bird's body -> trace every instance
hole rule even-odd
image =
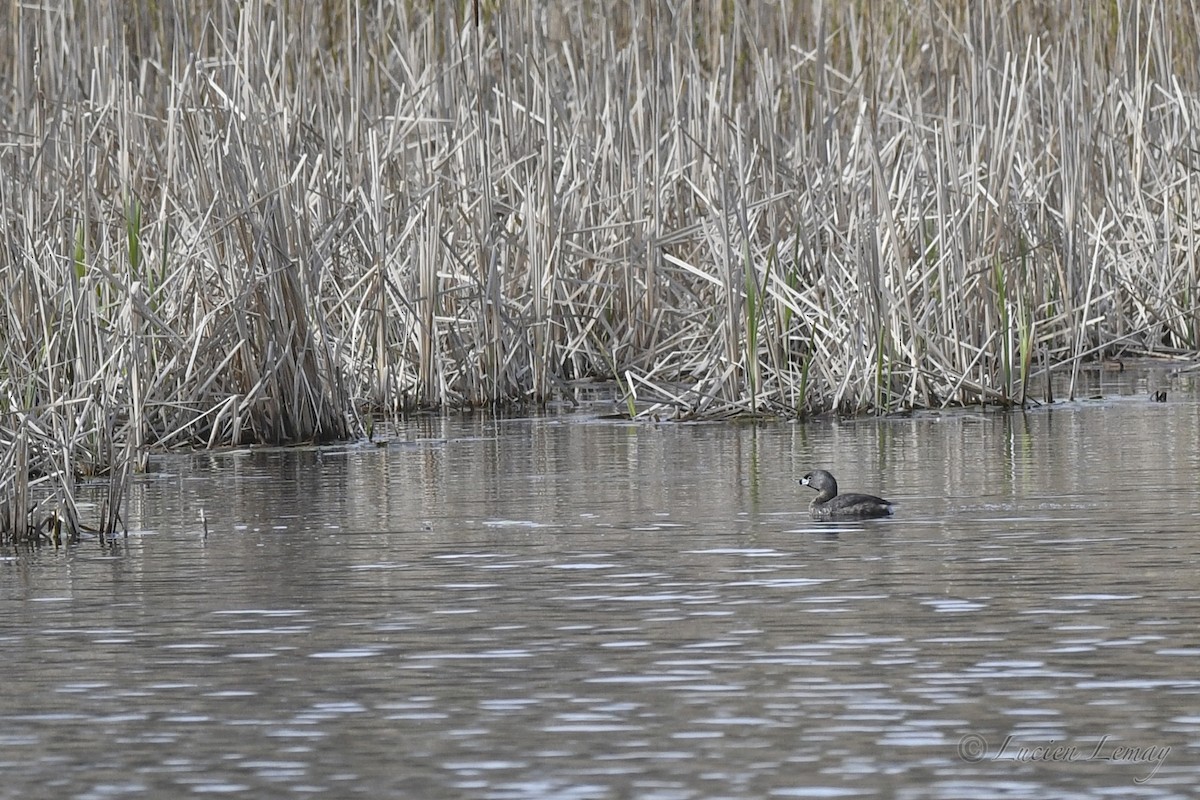
[[[892,503],[879,497],[859,493],[839,494],[836,480],[832,474],[824,470],[815,470],[808,473],[799,482],[817,490],[819,495],[808,505],[811,516],[817,521],[844,519],[864,519],[885,517],[892,514]]]

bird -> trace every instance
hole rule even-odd
[[[860,493],[838,494],[837,481],[829,471],[817,469],[806,473],[799,483],[817,490],[818,494],[808,507],[813,520],[864,519],[885,517],[893,514],[893,503],[879,497]]]

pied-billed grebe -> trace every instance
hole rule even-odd
[[[851,519],[863,519],[889,516],[892,512],[892,504],[887,500],[871,495],[856,493],[838,495],[837,481],[832,474],[824,470],[813,470],[805,475],[799,483],[817,489],[818,495],[808,506],[814,520]]]

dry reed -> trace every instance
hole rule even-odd
[[[585,378],[617,379],[632,413],[708,417],[880,411],[964,403],[1023,403],[1033,395],[1037,374],[1115,350],[1196,350],[1200,31],[1192,5],[1178,1],[989,5],[948,0],[871,6],[846,2],[526,2],[322,4],[256,1],[140,4],[102,0],[92,3],[13,4],[0,23],[0,238],[0,532],[14,539],[43,537],[54,524],[78,533],[75,482],[86,473],[114,473],[99,529],[115,530],[123,478],[152,448],[331,439],[356,433],[360,411],[538,402]]]

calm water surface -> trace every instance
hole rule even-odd
[[[960,413],[899,419],[754,426],[620,423],[585,416],[508,420],[425,420],[398,429],[388,446],[357,445],[300,451],[260,450],[159,458],[135,489],[129,508],[130,536],[109,549],[94,541],[70,549],[0,552],[4,676],[0,687],[0,797],[116,798],[152,796],[502,798],[896,797],[901,798],[1191,797],[1200,765],[1200,491],[1200,404],[1183,398],[1157,405],[1132,396],[1006,415]],[[804,511],[812,493],[793,481],[815,465],[833,469],[846,490],[871,490],[899,501],[895,519],[846,525],[813,524]]]

